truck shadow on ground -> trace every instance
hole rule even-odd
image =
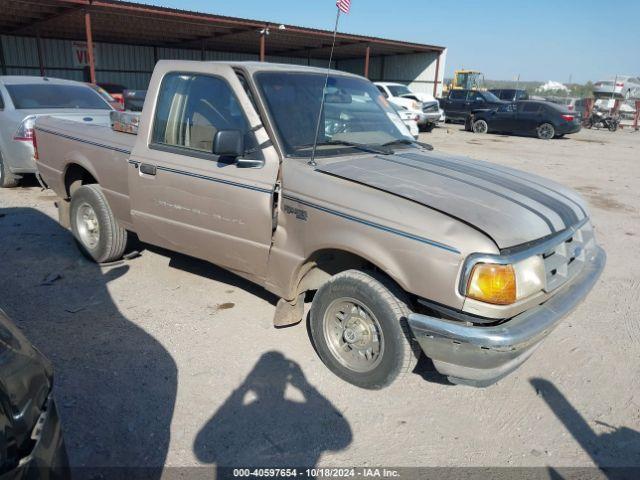
[[[347,419],[307,380],[299,365],[279,352],[271,351],[263,354],[244,381],[226,400],[197,435],[193,449],[198,460],[205,463],[214,463],[219,467],[257,466],[264,467],[314,467],[323,452],[344,450],[352,441],[353,435]],[[224,468],[219,474],[219,478],[226,478]]]
[[[258,285],[247,280],[231,272],[206,261],[160,247],[145,243],[138,240],[135,248],[139,251],[147,250],[169,259],[169,267],[173,268],[212,280],[224,283],[231,287],[235,287],[258,297],[275,306],[279,298]]]
[[[128,265],[104,269],[83,258],[74,243],[71,234],[46,215],[32,208],[2,208],[0,212],[0,304],[33,343],[51,359],[55,368],[54,391],[61,415],[64,436],[75,478],[112,478],[116,472],[107,467],[143,467],[146,479],[160,478],[169,447],[170,429],[177,389],[177,367],[172,357],[155,338],[126,318],[114,303],[108,289],[108,283],[127,273]],[[123,470],[117,470],[119,476],[128,477]]]
[[[543,399],[573,437],[608,479],[639,478],[640,474],[640,432],[634,430],[627,427],[616,427],[600,422],[596,422],[610,429],[607,433],[597,434],[591,427],[585,419],[556,387],[552,382],[539,378],[534,378],[529,381],[537,393]],[[559,473],[550,468],[551,478],[563,478],[562,469]]]

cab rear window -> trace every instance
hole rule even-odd
[[[41,84],[14,84],[5,86],[16,109],[101,109],[108,110],[112,108],[101,98],[99,94],[88,87],[83,85]]]

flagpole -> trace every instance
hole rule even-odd
[[[341,11],[338,7],[333,35],[332,49],[331,47],[328,67],[322,92],[322,98],[315,131],[314,141],[310,161],[307,163],[312,166],[316,165],[315,159],[320,127],[325,101],[325,92],[327,87],[335,45],[338,26]]]

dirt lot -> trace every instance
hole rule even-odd
[[[516,167],[553,178],[578,190],[590,203],[598,239],[608,253],[608,265],[601,281],[586,302],[559,326],[524,366],[487,390],[448,385],[422,362],[413,375],[381,392],[363,391],[341,381],[324,368],[310,344],[305,326],[275,330],[271,325],[276,298],[246,282],[205,263],[156,248],[145,248],[140,258],[101,268],[81,258],[69,233],[58,226],[52,197],[35,186],[0,191],[0,305],[56,365],[56,392],[71,462],[77,466],[122,465],[183,466],[201,464],[236,465],[258,462],[264,465],[381,466],[640,466],[640,133],[584,131],[570,138],[551,141],[494,135],[476,136],[452,125],[421,136],[439,149]]]

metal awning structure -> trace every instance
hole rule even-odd
[[[115,43],[199,50],[211,50],[259,55],[261,61],[268,55],[320,59],[328,58],[333,35],[331,31],[276,24],[255,20],[222,16],[114,0],[0,0],[0,33],[9,35]],[[334,55],[335,60],[363,58],[366,75],[370,57],[429,52],[440,54],[445,47],[385,39],[367,36],[338,33]]]

